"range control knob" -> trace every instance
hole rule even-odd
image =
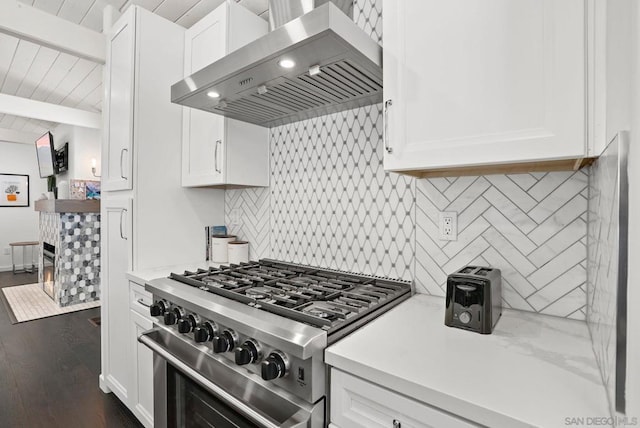
[[[190,314],[178,320],[178,331],[184,334],[192,332],[198,324],[198,320],[196,315]]]
[[[268,355],[268,356],[261,364],[261,375],[264,380],[271,380],[283,377],[288,373],[289,367],[289,363],[287,358],[282,352],[278,351],[274,351]]]
[[[212,340],[218,329],[216,324],[208,321],[206,321],[195,327],[194,331],[194,341],[198,343],[208,342],[206,341]]]
[[[167,302],[165,302],[161,300],[156,302],[150,306],[150,315],[153,316],[163,316],[166,311],[168,307],[166,303]]]
[[[235,356],[235,360],[236,364],[241,365],[245,365],[251,363],[257,363],[261,358],[261,352],[258,344],[253,340],[249,339],[240,346],[234,350]]]
[[[172,325],[176,324],[176,322],[182,318],[184,314],[182,310],[179,308],[175,307],[171,309],[171,310],[164,313],[164,324],[167,325]]]
[[[177,319],[176,313],[172,311],[170,312],[166,312],[164,315],[164,324],[167,325],[173,325],[176,323]]]
[[[465,311],[460,314],[459,319],[462,323],[467,324],[471,321],[471,315],[469,312]]]
[[[237,341],[237,335],[231,330],[223,330],[222,334],[214,335],[213,339],[213,351],[216,353],[221,353],[229,351],[233,349]]]

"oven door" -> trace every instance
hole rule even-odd
[[[189,342],[161,326],[141,334],[138,340],[154,352],[154,426],[158,428],[207,427],[224,428],[228,427],[301,428],[314,428],[324,426],[324,398],[312,405],[271,385],[248,372],[238,370],[225,360],[212,356],[204,346]]]

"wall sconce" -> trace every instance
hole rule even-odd
[[[97,174],[96,173],[96,168],[97,162],[95,158],[92,158],[91,161],[92,166],[91,171],[94,177],[100,178],[102,176]]]

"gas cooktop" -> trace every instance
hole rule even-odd
[[[370,276],[266,259],[241,264],[198,269],[151,280],[145,284],[145,289],[153,294],[154,303],[150,307],[150,314],[155,317],[154,328],[139,339],[153,349],[167,348],[167,355],[178,355],[188,359],[182,362],[198,373],[218,367],[207,379],[214,385],[228,378],[238,400],[245,403],[250,395],[260,402],[275,402],[275,398],[266,399],[260,394],[282,395],[287,400],[297,397],[305,403],[298,411],[317,421],[308,426],[324,426],[324,400],[328,392],[328,369],[324,363],[324,349],[410,297],[412,284],[406,281]],[[246,389],[236,390],[239,378],[247,379]]]
[[[172,273],[169,278],[189,285],[267,311],[326,330],[331,333],[373,312],[405,295],[411,295],[411,286],[409,282],[300,265],[262,258],[260,261],[191,271],[186,271],[182,274]]]

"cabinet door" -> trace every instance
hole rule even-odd
[[[102,189],[108,191],[132,189],[133,124],[134,90],[135,38],[135,8],[131,8],[113,27],[108,40],[105,88],[106,99],[105,106],[104,133],[105,137],[102,154]]]
[[[126,276],[126,271],[130,268],[131,252],[131,199],[103,199],[101,220],[102,228],[101,241],[102,239],[101,302],[102,379],[109,389],[115,393],[122,402],[127,403],[131,388],[131,355],[129,338],[125,333],[129,327],[129,282]]]
[[[137,341],[137,339],[143,332],[153,328],[153,322],[133,309],[130,312],[130,326],[129,330],[131,334],[130,338],[133,355],[132,361],[133,365],[133,380],[135,384],[131,398],[134,412],[140,421],[148,428],[153,428],[153,354],[151,350]]]
[[[384,35],[385,169],[392,170],[428,169],[583,157],[586,153],[585,116],[585,5],[583,0],[524,0],[516,2],[509,0],[492,0],[479,2],[472,0],[383,0]]]
[[[356,377],[335,369],[331,369],[331,396],[330,411],[331,425],[338,427],[369,428],[437,428],[441,427],[456,428],[469,428],[479,426],[430,406],[418,402]]]
[[[194,186],[224,183],[225,156],[224,131],[224,120],[222,116],[184,107],[183,112],[183,127],[182,178],[183,186]],[[227,5],[223,4],[202,20],[191,27],[185,34],[185,77],[224,56],[227,51]]]

